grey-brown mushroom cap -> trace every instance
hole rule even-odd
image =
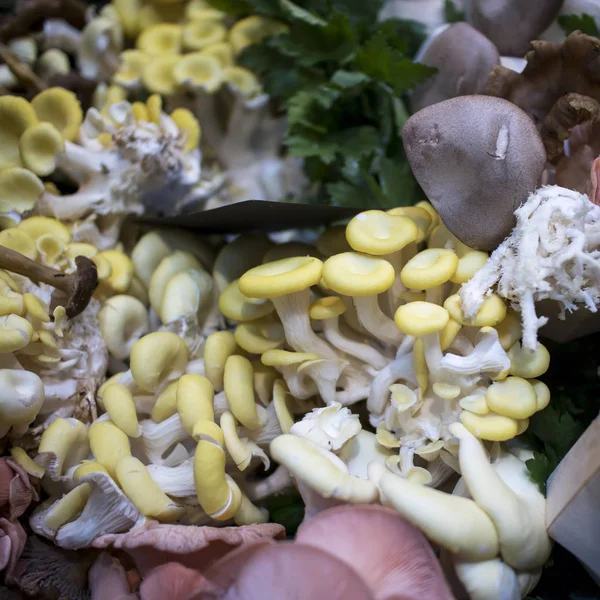
[[[531,41],[537,39],[556,17],[564,0],[470,0],[467,4],[467,20],[479,31],[491,40],[496,46],[502,55],[513,56],[522,56],[527,52]]]
[[[411,116],[403,128],[403,142],[410,166],[419,184],[449,230],[464,243],[473,248],[490,251],[498,246],[516,224],[514,212],[536,188],[546,162],[546,155],[541,138],[531,118],[514,104],[503,99],[487,96],[474,95],[456,98],[432,105]]]
[[[451,25],[424,43],[422,54],[417,56],[414,60],[439,69],[435,75],[413,91],[410,100],[411,109],[413,113],[430,105],[455,97],[481,93],[485,87],[490,74],[496,64],[500,64],[500,56],[497,49],[491,41],[467,23],[462,22]]]

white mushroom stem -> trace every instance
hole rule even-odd
[[[44,21],[42,37],[43,37],[43,46],[46,48],[59,48],[70,54],[76,54],[79,48],[82,36],[81,31],[71,25],[63,19],[48,19]]]
[[[177,413],[159,423],[155,423],[150,420],[145,420],[140,423],[142,430],[142,437],[141,439],[146,456],[150,463],[164,465],[166,458],[164,454],[176,444],[185,440],[190,437],[183,425]]]
[[[411,482],[391,473],[369,468],[369,476],[376,484],[382,495],[382,502],[398,511],[402,516],[427,535],[430,540],[466,560],[476,561],[492,559],[497,556],[499,548],[498,537],[493,522],[474,501],[458,497]]]
[[[318,354],[321,358],[339,361],[339,357],[335,350],[325,341],[315,334],[311,327],[309,315],[310,301],[310,288],[301,291],[285,295],[272,300],[283,326],[287,342],[293,349],[299,352],[310,352]]]
[[[294,484],[288,470],[282,466],[278,466],[274,472],[266,478],[254,481],[245,481],[242,486],[249,498],[254,502],[281,492],[288,488],[293,488]]]
[[[422,336],[423,346],[425,358],[430,375],[430,378],[435,379],[440,369],[441,362],[443,358],[443,354],[440,343],[440,336],[438,332]]]
[[[297,373],[297,366],[283,366],[276,369],[281,373],[285,380],[288,388],[292,397],[296,399],[303,400],[313,397],[318,393],[318,389],[314,381],[308,377],[306,372]]]
[[[515,571],[500,559],[496,558],[491,560],[476,562],[466,562],[454,559],[454,567],[456,574],[468,593],[471,600],[522,600],[520,589]]]
[[[467,356],[459,356],[455,354],[448,353],[444,355],[439,365],[441,370],[447,370],[460,375],[471,375],[488,373],[493,375],[497,375],[502,372],[510,368],[511,363],[509,358],[499,342],[497,329],[489,328],[481,334],[480,339],[476,344],[474,349]]]
[[[163,492],[168,495],[181,498],[196,495],[196,489],[194,479],[193,458],[189,458],[176,467],[170,467],[152,464],[146,466],[151,477],[158,485]]]
[[[497,529],[501,553],[504,561],[514,568],[522,570],[531,570],[542,566],[550,555],[551,543],[546,531],[545,520],[545,500],[533,482],[529,479],[525,465],[515,456],[508,454],[498,460],[495,467],[491,465],[483,445],[461,423],[455,423],[450,426],[450,433],[460,440],[459,459],[462,475],[473,499],[492,519]]]
[[[407,382],[418,388],[416,377],[414,370],[414,362],[412,354],[405,354],[398,357],[377,373],[373,378],[371,384],[367,403],[367,407],[370,413],[377,415],[382,415],[389,400],[390,394],[389,387],[400,380]]]
[[[359,321],[364,328],[375,337],[379,339],[386,344],[396,346],[402,341],[403,335],[396,326],[393,320],[384,313],[379,305],[377,294],[371,296],[353,297],[354,304],[356,308]]]
[[[346,354],[357,358],[375,369],[380,370],[384,368],[389,361],[379,352],[374,348],[364,343],[352,339],[342,334],[339,328],[339,317],[336,316],[324,321],[324,333],[325,337],[330,344]]]

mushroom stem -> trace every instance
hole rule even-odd
[[[311,327],[309,318],[310,296],[310,289],[303,290],[272,299],[274,305],[283,325],[287,341],[292,348],[299,352],[313,352],[319,354],[321,358],[339,360],[337,353],[323,340],[315,334]]]
[[[26,64],[22,63],[12,51],[4,44],[0,42],[0,58],[9,68],[14,75],[26,88],[35,90],[37,92],[43,91],[48,87],[45,82],[34,73]]]
[[[360,324],[372,334],[387,344],[396,346],[402,341],[403,335],[397,328],[393,320],[384,314],[379,305],[377,295],[369,296],[354,296],[353,299],[357,312]]]
[[[329,319],[324,320],[324,333],[325,337],[330,344],[345,353],[357,358],[366,363],[375,369],[380,370],[384,368],[388,361],[384,356],[375,349],[365,343],[358,342],[342,334],[339,328],[339,317],[336,316]]]

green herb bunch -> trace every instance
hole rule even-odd
[[[393,19],[380,22],[376,19],[384,0],[298,0],[296,4],[288,0],[209,0],[213,6],[237,18],[253,14],[275,19],[286,24],[289,31],[245,48],[238,61],[262,78],[265,90],[273,99],[276,109],[287,115],[288,127],[285,144],[291,154],[304,159],[305,171],[312,184],[308,199],[312,202],[338,205],[383,208],[412,204],[423,197],[406,161],[401,140],[401,128],[408,117],[402,95],[434,74],[436,69],[413,62],[412,58],[425,38],[424,26],[416,22]]]

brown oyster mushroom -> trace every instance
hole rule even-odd
[[[192,569],[202,572],[224,555],[240,545],[263,538],[284,539],[285,529],[279,524],[256,524],[238,527],[220,527],[172,525],[160,524],[154,521],[149,521],[143,526],[123,534],[109,534],[97,538],[92,545],[97,548],[112,548],[124,551],[132,557],[143,578],[153,569],[167,562],[177,562]]]
[[[377,505],[356,505],[339,507],[325,511],[301,525],[296,536],[296,543],[321,549],[341,560],[356,571],[367,584],[377,600],[391,600],[400,597],[404,600],[420,600],[424,598],[434,598],[438,600],[453,600],[453,596],[430,544],[422,533],[402,518],[396,511]]]
[[[101,553],[96,560],[90,569],[88,575],[88,584],[91,594],[91,600],[134,600],[138,598],[137,594],[131,593],[125,569],[117,559],[112,557],[107,553]]]
[[[80,255],[75,258],[76,270],[73,274],[67,274],[47,266],[39,264],[19,253],[4,246],[0,246],[0,268],[25,276],[35,281],[43,282],[56,288],[53,298],[53,304],[60,304],[65,306],[67,317],[73,318],[85,310],[98,284],[97,269],[95,263],[88,258]]]
[[[467,19],[475,28],[492,41],[503,55],[512,56],[521,56],[528,50],[530,41],[537,38],[553,22],[561,7],[564,0],[538,0],[534,1],[512,0],[470,0],[467,4]]]
[[[520,109],[509,101],[488,96],[474,95],[450,99],[428,107],[411,116],[403,128],[403,141],[408,160],[415,177],[448,229],[463,243],[478,250],[493,250],[510,232],[516,223],[514,211],[535,189],[546,164],[546,154],[539,134],[532,120]]]
[[[61,598],[68,598],[72,600],[89,600],[89,592],[87,586],[88,572],[96,556],[96,552],[64,550],[53,545],[42,541],[36,535],[29,535],[24,549],[14,571],[14,575],[10,580],[5,578],[8,583],[17,585],[24,594],[45,600],[57,600]]]
[[[432,77],[413,91],[410,98],[411,112],[416,112],[427,106],[455,97],[481,93],[486,86],[489,76],[495,65],[499,64],[500,56],[495,46],[483,35],[467,23],[459,22],[448,26],[438,33],[434,32],[418,52],[415,61],[437,68],[438,72]]]
[[[209,593],[219,593],[220,589],[195,570],[186,567],[178,563],[171,562],[156,568],[142,581],[140,588],[140,600],[187,600],[193,595],[203,595]]]
[[[533,49],[526,54],[527,67],[520,73],[498,66],[494,68],[484,93],[489,95],[507,99],[518,106],[532,117],[540,127],[546,116],[559,99],[569,93],[581,94],[600,101],[600,54],[598,50],[600,40],[577,31],[568,36],[562,44],[540,41],[532,42]]]
[[[23,551],[28,537],[19,522],[12,522],[4,518],[0,518],[0,571],[5,582],[10,584],[15,582],[15,571],[17,567],[17,562]]]
[[[266,546],[250,556],[240,569],[233,584],[222,594],[207,595],[201,591],[190,596],[188,600],[205,600],[209,598],[228,600],[263,600],[267,599],[288,600],[308,599],[347,600],[375,600],[366,584],[355,571],[342,561],[323,550],[289,542],[276,545]]]
[[[3,457],[0,460],[0,517],[5,517],[11,521],[18,519],[25,511],[34,499],[38,498],[36,490],[32,485],[28,473],[18,464],[9,458]]]

